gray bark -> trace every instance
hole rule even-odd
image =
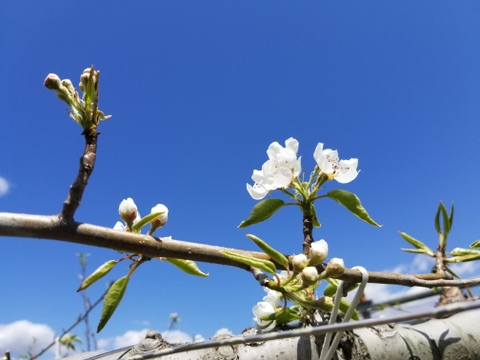
[[[376,360],[384,359],[395,360],[428,360],[449,359],[453,360],[472,359],[480,359],[480,309],[459,313],[443,319],[433,319],[413,325],[403,324],[387,325],[356,329],[352,332],[345,333],[336,354],[336,359],[355,360],[365,359]],[[319,359],[323,336],[304,336],[294,338],[273,340],[261,343],[256,343],[218,346],[213,348],[195,350],[155,357],[155,359],[172,360],[200,359],[205,360],[234,360],[273,359],[280,360],[303,359]],[[146,346],[137,346],[136,350],[124,349],[107,353],[83,353],[67,358],[69,360],[78,360],[95,359],[108,360],[127,359],[133,355],[137,358],[143,353],[141,349],[150,348]],[[156,346],[158,350],[170,347],[168,343],[157,339]]]

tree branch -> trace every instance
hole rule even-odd
[[[26,214],[6,213],[0,213],[0,236],[8,236],[57,240],[111,249],[134,254],[142,254],[153,258],[162,257],[167,257],[198,261],[237,267],[248,271],[252,270],[248,266],[230,259],[223,254],[224,251],[232,251],[243,255],[267,260],[271,260],[267,254],[263,253],[175,240],[168,238],[160,238],[147,235],[118,231],[112,229],[84,223],[73,222],[70,228],[66,229],[62,224],[58,216],[46,216]],[[444,286],[457,286],[462,288],[480,284],[480,278],[464,280],[444,280],[444,274],[401,274],[370,271],[369,276],[369,282],[387,284],[409,286],[417,286],[429,288]],[[344,274],[337,278],[353,284],[361,282],[361,275],[358,270],[346,269]],[[324,265],[319,265],[319,271],[323,270]]]
[[[59,340],[60,339],[65,335],[67,334],[81,322],[85,319],[88,318],[89,313],[101,302],[106,295],[109,289],[107,289],[96,301],[94,304],[90,305],[90,306],[85,312],[83,315],[79,316],[77,320],[67,329],[63,331],[61,335],[58,336]],[[37,359],[53,346],[55,345],[56,341],[56,335],[55,337],[51,343],[44,348],[37,354],[30,357],[30,359]]]
[[[99,133],[93,134],[84,134],[86,143],[85,146],[84,153],[80,159],[80,164],[77,176],[75,180],[70,187],[68,196],[63,205],[62,211],[59,216],[62,226],[73,225],[75,212],[80,205],[84,190],[88,182],[90,176],[93,171],[96,157],[97,139]]]

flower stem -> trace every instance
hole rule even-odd
[[[313,237],[313,215],[308,212],[304,212],[303,219],[303,235],[304,233],[303,249],[302,253],[307,256],[309,255],[310,247],[314,240]]]

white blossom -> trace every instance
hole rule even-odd
[[[119,231],[125,231],[125,226],[122,222],[118,221],[117,222],[114,226],[113,229]]]
[[[132,198],[128,198],[121,201],[119,208],[119,213],[121,217],[127,224],[130,223],[134,222],[139,216],[137,209],[137,207]]]
[[[310,256],[309,260],[309,264],[312,265],[316,265],[321,263],[322,262],[327,258],[328,254],[328,245],[326,241],[322,239],[322,240],[317,241],[312,243],[310,248],[309,255]]]
[[[267,295],[263,297],[263,301],[266,302],[270,303],[274,308],[278,308],[283,298],[282,294],[280,292],[264,287],[266,288],[264,288],[267,293]]]
[[[327,265],[326,270],[327,276],[332,277],[340,276],[344,273],[345,269],[344,263],[343,259],[339,258],[332,258]]]
[[[309,286],[317,282],[319,278],[319,275],[317,269],[313,266],[309,266],[302,270],[302,281],[304,286]]]
[[[275,312],[275,310],[271,303],[262,301],[264,302],[259,302],[251,309],[254,315],[253,319],[257,324],[263,331],[270,331],[274,329],[276,325],[276,320],[261,320],[262,317],[269,315]]]
[[[162,214],[154,220],[152,222],[152,227],[158,228],[163,226],[164,225],[165,225],[168,220],[168,214],[169,210],[168,209],[165,205],[161,204],[157,204],[156,206],[151,209],[151,213],[163,212],[162,213]]]
[[[283,147],[277,142],[270,144],[267,153],[269,159],[263,165],[261,170],[254,170],[252,177],[254,185],[247,184],[247,190],[252,197],[256,200],[262,199],[271,191],[281,188],[285,188],[289,186],[294,178],[300,174],[301,170],[301,157],[297,159],[297,153],[299,144],[295,138],[290,138],[285,141],[285,147]]]
[[[302,271],[307,265],[309,260],[308,259],[306,255],[302,254],[298,254],[293,257],[292,262],[293,271],[296,273],[298,273]]]
[[[323,143],[318,143],[314,153],[314,158],[318,166],[322,172],[328,175],[330,179],[334,179],[340,183],[346,183],[350,182],[356,178],[358,174],[357,168],[358,164],[358,159],[352,158],[349,160],[339,160],[338,154],[337,150],[327,149],[323,150]]]

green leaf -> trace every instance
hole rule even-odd
[[[442,203],[440,201],[439,208],[438,206],[437,211],[435,217],[435,227],[438,234],[440,234],[442,230],[441,229],[440,220],[440,216]]]
[[[348,310],[350,306],[350,303],[347,299],[343,298],[342,298],[340,302],[339,308],[340,312],[341,310],[345,315]],[[358,312],[355,309],[352,315],[352,316],[353,321],[354,320],[359,320]]]
[[[272,216],[275,212],[285,205],[285,202],[280,199],[273,198],[269,199],[266,199],[256,204],[253,208],[249,216],[246,220],[242,221],[238,227],[239,228],[244,228],[254,224],[262,222],[266,220]]]
[[[453,256],[457,256],[472,255],[476,255],[480,253],[480,250],[474,249],[458,248],[458,247],[454,249],[449,253]]]
[[[286,269],[288,268],[289,264],[289,260],[280,252],[276,250],[259,238],[251,234],[247,234],[246,237],[249,238],[254,241],[259,248],[260,248],[275,261],[280,264]]]
[[[448,215],[447,211],[444,206],[443,203],[440,203],[441,211],[443,219],[443,233],[446,239],[450,231],[451,226],[450,222],[450,218]]]
[[[156,213],[152,213],[144,217],[137,222],[133,225],[131,231],[134,233],[139,233],[143,227],[144,226],[157,218],[165,212],[154,212]]]
[[[204,277],[208,277],[210,275],[207,273],[205,273],[200,270],[195,262],[191,260],[187,260],[174,258],[166,258],[167,261],[174,265],[188,274],[193,275]]]
[[[400,236],[405,240],[416,248],[422,250],[420,251],[413,250],[407,249],[401,249],[404,251],[419,253],[423,253],[426,254],[430,256],[434,256],[435,254],[433,250],[432,250],[426,245],[422,242],[418,240],[403,232],[399,232]]]
[[[460,278],[452,269],[447,266],[445,266],[446,271],[448,272],[454,277],[458,279],[460,279]]]
[[[310,207],[310,212],[313,217],[313,226],[320,229],[321,225],[318,219],[316,214],[316,210],[313,202],[311,202]]]
[[[453,222],[454,214],[454,204],[452,203],[449,219],[450,227],[451,228]]]
[[[324,291],[324,295],[326,296],[333,297],[335,295],[338,288],[339,287],[331,283],[330,283],[325,287]]]
[[[97,281],[102,278],[111,271],[111,270],[118,262],[115,260],[111,260],[106,262],[99,267],[89,276],[85,279],[77,290],[77,292],[84,290]]]
[[[290,308],[283,308],[275,313],[274,314],[274,320],[276,320],[277,324],[288,324],[288,323],[293,321],[299,319],[298,310],[298,308],[292,308],[288,307]],[[261,319],[263,320],[263,316]],[[269,320],[271,319],[266,319]]]
[[[471,248],[480,248],[480,239],[478,240],[477,240],[470,245]]]
[[[451,206],[450,216],[448,213],[445,207],[441,201],[437,210],[437,212],[435,218],[435,224],[436,230],[438,234],[443,234],[445,239],[446,239],[451,229],[451,227],[453,222],[454,210],[454,206],[452,202],[452,208]],[[440,219],[440,215],[442,216],[443,228],[444,229],[441,228]]]
[[[129,276],[127,275],[117,280],[109,289],[105,297],[102,312],[99,323],[97,329],[97,334],[101,331],[115,311],[119,304],[122,299],[127,287],[129,280]]]
[[[447,258],[448,262],[456,262],[454,263],[462,262],[466,262],[470,261],[479,260],[480,258],[480,253],[478,254],[472,255],[458,256],[448,259]]]
[[[431,256],[429,252],[427,250],[423,249],[413,249],[401,248],[401,250],[406,252],[419,254],[423,254]]]
[[[242,255],[235,252],[228,251],[224,251],[223,254],[231,259],[253,267],[262,270],[271,274],[276,274],[276,268],[273,262],[266,260],[256,258]]]
[[[336,201],[352,212],[356,216],[368,223],[372,225],[378,227],[382,227],[372,219],[367,212],[363,207],[358,197],[354,194],[350,192],[343,190],[338,189],[327,192],[327,196]]]

